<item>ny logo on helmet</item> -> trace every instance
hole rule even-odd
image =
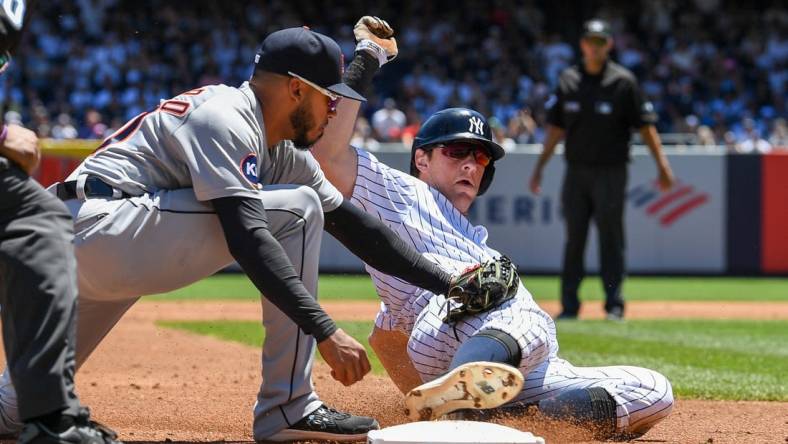
[[[484,123],[481,119],[476,116],[473,116],[469,118],[470,127],[469,128],[469,132],[473,132],[483,136],[484,134],[483,129]]]

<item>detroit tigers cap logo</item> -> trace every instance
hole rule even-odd
[[[254,154],[249,154],[241,160],[240,169],[245,178],[255,185],[259,183],[257,167],[257,156]]]

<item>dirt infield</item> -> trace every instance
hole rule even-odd
[[[82,400],[92,408],[95,417],[117,429],[125,441],[251,441],[251,412],[259,382],[259,349],[202,336],[155,327],[155,319],[260,319],[259,303],[156,303],[138,303],[118,325],[78,374],[78,386]],[[636,442],[716,443],[788,443],[788,403],[685,401],[679,400],[672,415]],[[405,422],[400,394],[388,379],[371,376],[350,388],[345,388],[331,379],[325,365],[317,362],[314,377],[318,392],[332,406],[377,417],[384,426]],[[584,440],[582,435],[530,418],[504,421],[503,423],[546,437],[548,442]],[[347,319],[349,313],[369,319],[375,308],[374,304],[325,304],[337,319]],[[752,304],[746,311],[729,311],[761,318],[787,318],[788,306],[784,304],[766,304],[769,308],[761,312]],[[633,303],[630,318],[641,310]],[[709,316],[719,303],[706,306]],[[699,317],[704,311],[697,308],[692,317]],[[664,313],[673,313],[676,308],[666,307]]]

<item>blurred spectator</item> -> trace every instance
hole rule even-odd
[[[768,141],[761,137],[760,131],[757,127],[755,121],[752,119],[748,118],[743,121],[742,128],[742,133],[739,137],[737,145],[737,151],[741,153],[767,153],[771,151],[771,145]]]
[[[701,146],[708,147],[712,147],[717,145],[713,132],[709,126],[702,125],[697,128],[697,144]]]
[[[264,35],[281,27],[307,25],[338,39],[349,61],[354,47],[351,25],[364,13],[354,2],[339,4],[301,0],[157,2],[153,0],[50,0],[34,17],[20,51],[26,55],[13,61],[20,66],[0,89],[0,96],[30,126],[47,133],[56,116],[67,112],[81,136],[102,137],[86,119],[99,112],[103,122],[126,121],[157,106],[160,101],[204,83],[238,84],[249,78],[254,53]],[[530,0],[503,0],[490,10],[476,0],[436,0],[432,2],[379,1],[375,12],[395,25],[400,46],[400,58],[382,71],[369,104],[386,104],[385,98],[396,100],[393,110],[378,114],[387,123],[378,131],[374,116],[380,106],[366,106],[364,114],[384,141],[410,140],[405,128],[417,120],[397,109],[412,111],[421,118],[447,106],[469,106],[506,124],[508,137],[519,143],[539,143],[544,138],[537,128],[544,128],[544,105],[563,68],[577,62],[576,25],[597,13],[598,2],[581,2],[561,24],[548,18],[561,11],[558,5]],[[776,128],[775,120],[788,114],[788,10],[784,1],[724,2],[719,0],[671,1],[635,1],[610,0],[601,3],[614,26],[616,45],[614,58],[634,72],[659,116],[659,131],[696,134],[701,125],[707,125],[721,143],[729,130],[744,139],[743,119],[751,118],[764,137]],[[48,111],[46,119],[35,108],[41,103]],[[525,119],[517,113],[524,108],[530,111]],[[471,18],[456,11],[474,11]]]
[[[104,138],[107,129],[106,125],[102,123],[102,117],[100,113],[94,109],[90,109],[86,112],[84,125],[78,132],[79,137],[83,139],[100,139]]]
[[[12,124],[17,125],[22,125],[22,117],[19,112],[14,110],[9,110],[4,115],[3,121],[8,125]]]
[[[733,153],[738,152],[738,145],[736,137],[732,131],[726,131],[723,135],[723,142],[725,147],[728,152]]]
[[[747,137],[737,144],[737,151],[744,154],[757,153],[763,154],[771,152],[771,144],[766,140],[761,137],[757,131],[750,129],[752,130],[748,130]]]
[[[523,108],[517,112],[517,114],[510,119],[508,123],[508,134],[513,138],[515,143],[522,144],[527,144],[540,143],[542,139],[543,128],[538,125],[533,117],[529,108]]]
[[[773,146],[774,149],[788,150],[788,127],[786,124],[786,118],[779,118],[774,121],[773,125],[773,129],[769,139],[769,143]]]
[[[495,117],[491,117],[488,121],[492,132],[494,141],[503,147],[506,152],[510,152],[515,150],[516,146],[516,142],[511,138],[507,134],[507,128]]]
[[[376,151],[380,149],[380,144],[372,135],[372,129],[365,117],[359,117],[356,121],[353,134],[350,141],[350,145],[370,151]]]
[[[51,136],[56,139],[73,139],[77,138],[78,134],[77,130],[72,124],[70,115],[66,113],[60,113],[57,118],[57,123],[52,127]]]
[[[401,131],[401,141],[406,149],[410,149],[414,138],[421,126],[421,118],[418,112],[413,108],[407,108],[406,114],[407,126]]]
[[[385,142],[395,141],[400,137],[402,129],[406,126],[406,116],[402,111],[396,108],[396,102],[391,98],[384,99],[384,107],[375,112],[372,116],[372,125],[378,138]]]
[[[51,128],[49,120],[49,116],[47,110],[42,104],[38,104],[33,107],[33,128],[39,138],[45,138],[50,136]]]

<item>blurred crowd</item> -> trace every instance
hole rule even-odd
[[[349,60],[354,48],[352,26],[362,14],[376,14],[389,20],[396,29],[401,56],[382,71],[356,128],[353,142],[374,150],[382,143],[410,142],[421,121],[437,110],[451,106],[470,106],[488,115],[496,138],[509,150],[520,144],[540,143],[544,136],[545,104],[562,69],[579,61],[577,43],[582,22],[593,15],[607,19],[614,26],[615,60],[632,70],[659,114],[658,131],[678,134],[683,143],[710,146],[722,145],[739,152],[763,152],[788,147],[788,131],[785,118],[788,93],[788,10],[784,2],[763,0],[740,2],[717,0],[606,1],[582,2],[523,0],[441,0],[426,2],[382,0],[369,5],[360,0],[331,4],[327,2],[277,0],[218,2],[211,0],[160,2],[149,0],[49,0],[35,14],[12,69],[1,79],[0,98],[6,105],[5,119],[36,129],[42,138],[103,138],[132,117],[157,105],[161,100],[203,84],[222,83],[238,85],[249,77],[255,49],[267,33],[284,27],[305,25],[336,38]]]

